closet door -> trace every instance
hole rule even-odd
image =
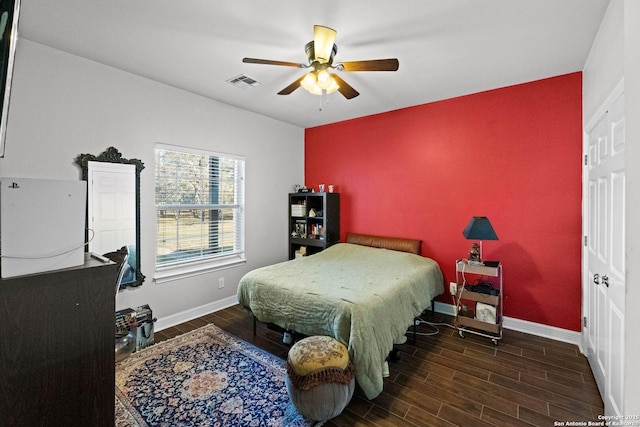
[[[619,415],[624,414],[623,401],[624,369],[625,251],[625,164],[624,93],[614,99],[589,133],[587,147],[587,240],[586,261],[587,273],[584,286],[587,306],[586,313],[587,355],[604,401],[606,414]]]

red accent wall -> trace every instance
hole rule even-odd
[[[317,189],[318,184],[333,184],[341,196],[341,233],[343,241],[347,231],[422,239],[422,255],[435,259],[444,271],[446,293],[438,298],[440,302],[452,303],[447,282],[455,280],[455,260],[467,256],[471,244],[461,234],[471,216],[488,216],[500,241],[484,241],[483,259],[502,261],[504,268],[504,316],[576,331],[581,330],[581,242],[582,74],[578,72],[551,78],[308,129],[305,133],[305,185]]]

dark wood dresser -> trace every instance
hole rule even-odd
[[[114,338],[115,294],[116,264],[105,264],[86,255],[84,266],[50,272],[0,280],[0,426],[114,426],[115,363]]]

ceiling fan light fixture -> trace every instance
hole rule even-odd
[[[305,52],[307,56],[308,62],[310,64],[316,63],[319,64],[332,64],[334,58],[337,53],[338,48],[336,44],[333,44],[329,58],[326,60],[318,55],[316,55],[315,46],[314,48],[315,42],[312,40],[305,45]]]
[[[331,76],[327,70],[325,69],[326,70],[321,70],[317,72],[317,83],[320,88],[324,89],[328,89],[333,81],[332,77]]]
[[[307,91],[311,92],[312,88],[317,85],[317,81],[316,76],[314,71],[307,73],[300,83],[302,87],[306,89]]]
[[[317,95],[330,94],[338,90],[339,86],[331,74],[324,70],[325,71],[311,71],[300,81],[300,85],[311,94]],[[324,72],[326,75],[326,79],[321,82],[320,74]]]
[[[335,80],[331,75],[330,78],[330,83],[326,89],[326,93],[329,94],[330,94],[338,90],[339,88],[339,86]]]
[[[337,32],[331,28],[319,25],[314,25],[314,42],[315,60],[321,63],[329,63],[332,58],[334,43]]]

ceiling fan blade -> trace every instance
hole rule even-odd
[[[243,58],[242,62],[247,63],[282,66],[286,66],[298,68],[307,68],[307,65],[297,63],[282,61],[269,60],[252,58]]]
[[[350,72],[355,71],[397,71],[399,67],[399,61],[395,58],[391,58],[389,59],[369,60],[344,62],[337,65],[336,68],[340,69],[341,66],[342,71]]]
[[[321,63],[327,63],[330,61],[334,43],[337,32],[334,30],[328,27],[318,25],[314,25],[314,40],[315,60]]]
[[[341,77],[334,73],[332,76],[335,80],[339,86],[338,91],[347,99],[351,99],[358,96],[359,92],[357,91],[343,80]]]
[[[307,75],[304,75],[291,84],[283,89],[279,92],[278,91],[278,95],[287,95],[291,93],[299,87],[301,82],[304,78]]]

